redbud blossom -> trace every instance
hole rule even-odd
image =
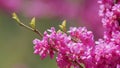
[[[44,35],[42,39],[43,40],[35,39],[33,42],[35,46],[34,47],[34,53],[40,55],[40,56],[43,60],[49,54],[52,59],[55,53],[57,54],[56,61],[59,68],[72,68],[70,67],[79,68],[120,68],[120,0],[99,0],[98,2],[100,5],[99,15],[102,17],[101,21],[105,30],[104,31],[104,37],[100,39],[97,41],[94,40],[94,36],[92,32],[87,30],[85,27],[70,27],[70,30],[69,30],[65,32],[57,32],[54,27],[53,27],[47,31],[44,32]]]

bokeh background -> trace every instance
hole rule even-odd
[[[67,28],[71,26],[78,26],[76,27],[82,26],[86,26],[88,30],[91,30],[95,36],[95,40],[96,40],[101,37],[102,37],[103,29],[100,19],[99,15],[98,17],[98,12],[99,8],[97,2],[97,0],[0,0],[0,68],[57,68],[56,60],[54,59],[51,60],[49,57],[43,60],[40,60],[40,58],[38,55],[34,55],[33,52],[33,47],[32,40],[36,38],[37,38],[41,39],[36,34],[19,26],[12,18],[11,14],[14,12],[16,12],[20,18],[23,23],[28,24],[30,21],[32,17],[36,17],[36,23],[38,28],[42,33],[49,28],[53,26],[57,28],[58,30],[58,26],[63,20],[67,20]]]

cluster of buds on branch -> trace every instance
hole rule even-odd
[[[52,59],[56,53],[57,54],[56,61],[59,68],[72,68],[70,67],[79,68],[120,68],[120,0],[99,0],[98,2],[100,5],[99,15],[101,16],[102,20],[101,19],[104,29],[105,29],[104,33],[104,37],[100,39],[97,41],[94,40],[94,36],[92,32],[87,30],[85,27],[70,27],[70,28],[67,32],[66,27],[66,21],[62,21],[64,22],[60,25],[59,26],[61,30],[55,31],[57,30],[53,27],[52,27],[46,31],[45,31],[43,35],[39,32],[35,25],[35,18],[32,19],[30,25],[31,26],[28,26],[22,23],[19,19],[15,13],[13,13],[13,17],[21,26],[26,27],[26,28],[31,30],[37,34],[42,38],[41,40],[37,39],[33,40],[34,48],[34,53],[38,55],[40,55],[41,59],[45,59],[49,54]]]

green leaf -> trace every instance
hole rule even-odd
[[[66,27],[66,21],[65,19],[62,23],[62,26],[65,27]]]
[[[19,24],[21,22],[18,17],[16,13],[14,12],[12,15],[13,20],[14,18]]]
[[[35,17],[33,17],[30,23],[30,25],[34,30],[36,26],[35,23]]]
[[[60,27],[62,31],[66,32],[66,20],[64,20],[61,25],[58,26]]]

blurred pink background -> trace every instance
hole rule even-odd
[[[98,12],[99,8],[97,2],[97,0],[0,0],[0,8],[5,11],[10,13],[15,12],[21,13],[28,17],[32,17],[34,16],[40,18],[46,17],[49,18],[53,18],[57,17],[69,20],[74,20],[78,23],[84,25],[94,32],[95,36],[98,38],[98,37],[102,37],[102,33],[103,29],[101,23],[99,15],[98,17]]]

